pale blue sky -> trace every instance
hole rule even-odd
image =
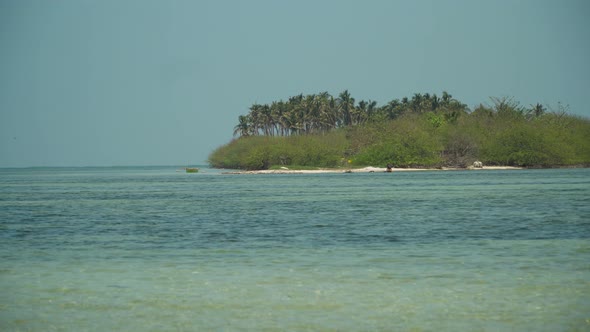
[[[381,105],[395,98],[427,92],[440,94],[444,89],[471,107],[481,102],[489,103],[489,96],[512,96],[524,105],[538,102],[556,106],[558,101],[569,105],[572,113],[590,117],[590,0],[527,1],[451,0],[413,1],[373,0],[354,1],[332,0],[263,1],[99,0],[0,0],[0,167],[42,166],[182,165],[203,163],[213,149],[230,141],[238,115],[245,114],[252,102],[267,103],[295,95],[326,91],[335,95],[347,88],[355,99],[374,99]]]

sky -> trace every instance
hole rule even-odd
[[[0,167],[69,166],[202,165],[214,149],[230,141],[239,115],[246,114],[253,103],[269,103],[302,93],[308,94],[326,91],[335,96],[347,89],[356,100],[375,100],[380,104],[417,93],[440,93],[446,91],[472,108],[479,104],[491,104],[490,97],[512,97],[526,107],[537,102],[556,108],[559,102],[569,106],[570,113],[590,118],[590,0],[404,0],[294,0],[190,0],[0,0]]]

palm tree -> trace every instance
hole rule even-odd
[[[419,93],[415,93],[411,100],[411,108],[414,113],[421,113],[422,104],[423,100],[423,96]]]
[[[341,121],[344,126],[348,126],[352,125],[352,116],[351,112],[353,111],[354,107],[354,97],[353,99],[347,89],[346,91],[341,92],[337,101],[338,105],[338,109],[341,115]]]
[[[260,128],[262,127],[261,120],[261,113],[262,105],[258,104],[254,104],[250,107],[250,111],[249,114],[251,126],[250,127],[250,134],[253,135],[259,135],[260,133]]]
[[[441,99],[435,94],[433,94],[431,98],[431,102],[432,110],[435,111],[439,108],[441,103]]]
[[[297,110],[293,109],[289,110],[291,111],[288,111],[285,117],[285,121],[288,126],[289,134],[292,135],[296,134],[300,134],[302,129]]]
[[[397,118],[402,112],[402,105],[398,99],[394,99],[382,108],[384,112],[387,116],[387,118],[391,120]]]
[[[233,136],[239,135],[245,137],[245,136],[249,136],[250,132],[250,117],[247,115],[240,115],[238,118],[238,123],[234,128]]]
[[[318,101],[315,94],[305,96],[307,97],[304,100],[304,113],[305,133],[308,134],[313,133],[316,131],[319,120],[319,112]]]
[[[318,125],[318,129],[323,133],[327,132],[334,128],[336,124],[336,111],[334,105],[335,105],[333,97],[327,92],[322,92],[316,96],[316,101],[318,109],[318,115],[317,119]]]
[[[271,111],[270,107],[266,104],[265,104],[261,106],[259,119],[264,135],[268,136],[272,136],[273,134],[272,127],[273,129],[273,119],[271,115]]]
[[[408,98],[407,97],[403,97],[401,101],[401,105],[399,106],[399,110],[398,115],[402,115],[405,113],[406,113],[411,110],[410,106],[410,102]]]
[[[452,98],[452,96],[448,93],[445,91],[443,91],[442,94],[442,100],[441,104],[444,106],[446,106],[451,102]]]
[[[286,103],[282,100],[278,102],[273,102],[270,107],[271,107],[271,115],[272,115],[277,135],[284,136],[288,135],[290,126],[288,122],[288,108]]]
[[[425,93],[423,96],[423,99],[421,105],[421,111],[424,112],[431,111],[433,110],[432,106],[431,97],[429,93]]]
[[[368,121],[372,120],[376,112],[376,108],[377,102],[368,100],[370,101],[360,100],[355,110],[353,118],[353,124],[357,125],[362,124]]]
[[[280,128],[279,130],[280,122],[280,117],[281,117],[280,113],[280,109],[278,106],[279,102],[273,101],[269,107],[270,111],[270,116],[272,120],[272,126],[271,131],[273,136],[276,135],[280,135],[281,133]]]
[[[369,100],[367,107],[367,117],[370,121],[373,118],[377,110],[377,103],[378,102]]]

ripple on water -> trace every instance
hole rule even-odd
[[[199,175],[188,177],[171,169],[129,169],[119,170],[54,170],[38,173],[0,170],[0,179],[7,185],[0,187],[0,294],[0,319],[7,330],[262,330],[395,330],[502,331],[525,330],[546,331],[586,329],[590,304],[590,246],[589,207],[590,187],[588,170],[562,170],[503,172],[434,172],[383,174],[354,174],[241,176]]]

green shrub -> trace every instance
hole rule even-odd
[[[547,113],[532,117],[520,116],[521,112],[509,107],[494,109],[479,107],[476,112],[458,117],[450,122],[434,112],[428,112],[421,115],[411,114],[397,117],[394,121],[371,122],[361,125],[334,130],[324,134],[271,137],[267,136],[249,136],[235,139],[213,151],[209,157],[209,162],[213,167],[239,169],[264,169],[283,166],[312,167],[336,167],[349,164],[345,161],[352,160],[354,166],[376,166],[383,167],[389,163],[402,167],[468,166],[475,160],[481,160],[484,164],[535,167],[570,165],[590,165],[590,120],[561,113]]]
[[[235,140],[215,150],[209,157],[209,163],[214,167],[244,169],[266,169],[276,166],[287,166],[291,165],[325,167],[333,167],[338,166],[342,159],[347,146],[347,142],[343,131],[336,131],[322,135],[299,135],[284,137],[268,137],[264,136],[244,137]]]
[[[384,166],[390,163],[396,166],[401,167],[423,166],[430,167],[439,165],[441,161],[440,156],[441,144],[432,130],[432,125],[430,121],[424,117],[412,116],[406,116],[390,122],[386,126],[378,125],[381,132],[377,132],[372,128],[368,130],[372,132],[371,139],[366,140],[368,145],[359,149],[359,151],[353,158],[354,165],[365,166]]]
[[[520,121],[499,130],[495,134],[492,139],[488,140],[482,149],[482,160],[488,164],[531,167],[532,166],[540,166],[563,165],[571,151],[567,143],[555,136],[557,133],[552,129],[538,123],[536,124],[524,121]]]

